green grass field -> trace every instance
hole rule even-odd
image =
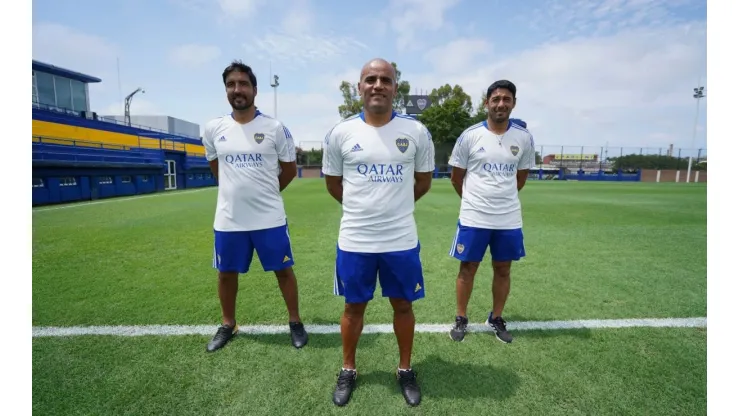
[[[33,338],[33,410],[39,414],[296,414],[569,414],[694,414],[706,412],[706,328],[633,328],[534,331],[513,332],[515,343],[505,346],[488,333],[471,333],[464,343],[453,343],[446,334],[417,334],[413,358],[423,393],[422,405],[408,409],[393,379],[398,355],[393,334],[367,334],[361,339],[358,354],[358,388],[347,408],[333,408],[331,395],[341,358],[340,335],[314,335],[304,350],[292,349],[287,335],[243,335],[217,354],[204,353],[209,336],[154,336],[132,337],[96,336]],[[530,181],[522,192],[527,258],[513,266],[511,293],[503,316],[510,322],[589,319],[706,317],[706,184],[592,183]],[[33,216],[33,326],[141,325],[156,324],[213,325],[214,331],[221,318],[212,266],[212,226],[216,189],[63,208],[37,208]],[[306,324],[338,324],[343,300],[332,295],[335,246],[341,207],[326,193],[322,180],[298,179],[284,192],[299,281],[301,314]],[[455,312],[455,278],[458,264],[448,256],[460,201],[447,180],[436,180],[430,193],[417,204],[416,217],[420,235],[427,297],[415,304],[417,323],[453,324]],[[263,272],[255,254],[251,273],[241,278],[236,317],[240,324],[287,324],[287,314],[273,274]],[[479,271],[469,309],[471,322],[482,323],[491,307],[491,265],[487,262]],[[367,311],[366,324],[391,323],[391,307],[378,291]]]

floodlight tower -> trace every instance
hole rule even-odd
[[[697,128],[698,126],[698,120],[700,105],[701,98],[707,97],[704,93],[704,86],[699,86],[694,89],[693,99],[694,97],[697,103],[696,110],[694,128],[692,139],[691,151],[693,152],[695,144]],[[693,156],[691,152],[690,154],[689,161],[686,179],[686,183],[690,182],[690,178]]]
[[[130,104],[132,99],[134,95],[138,93],[138,92],[145,93],[145,91],[143,88],[139,87],[134,91],[127,96],[126,95],[125,101],[124,122],[129,126],[131,125],[130,114]]]
[[[270,72],[273,79],[270,85],[273,88],[274,92],[274,104],[273,117],[277,118],[277,88],[279,85],[279,76],[277,75],[272,75],[272,71],[271,64],[270,65]]]

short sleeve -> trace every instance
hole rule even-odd
[[[530,134],[528,134],[528,138],[525,140],[526,142],[523,147],[523,152],[518,164],[518,170],[527,170],[532,168],[536,166],[535,155],[535,146],[533,136]]]
[[[215,145],[213,135],[213,127],[212,123],[208,123],[205,127],[203,136],[201,140],[205,150],[205,157],[209,162],[214,160],[218,158],[218,154]]]
[[[415,172],[432,172],[435,168],[435,150],[431,134],[427,128],[422,123],[417,140],[417,151],[415,157]]]
[[[279,123],[275,136],[276,140],[276,149],[279,161],[284,162],[292,162],[296,161],[296,151],[294,141],[292,135],[287,127],[286,127],[281,123]]]
[[[322,174],[330,176],[343,176],[343,161],[341,149],[341,143],[337,136],[335,129],[332,129],[326,136],[323,144],[322,167]]]
[[[463,132],[458,138],[453,148],[448,164],[455,167],[463,169],[468,169],[468,166],[470,154],[470,139],[469,132]]]

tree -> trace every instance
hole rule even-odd
[[[482,93],[480,101],[475,113],[472,117],[472,124],[479,123],[487,119],[486,94]]]
[[[633,169],[670,169],[687,170],[689,165],[688,158],[681,158],[664,155],[649,154],[645,155],[633,154],[630,154],[617,157],[610,157],[607,160],[612,162],[612,169],[616,170],[620,169],[624,170]],[[706,170],[706,164],[697,162],[695,159],[692,163],[692,171],[702,170]]]
[[[345,118],[362,111],[363,105],[356,83],[351,83],[347,81],[342,81],[339,88],[342,94],[343,99],[343,103],[338,107],[338,111],[341,117]],[[393,105],[394,109],[399,112],[403,111],[407,99],[410,91],[410,86],[409,82],[401,79],[401,72],[398,68],[396,62],[391,62],[396,72],[396,78],[398,85],[398,92],[394,100]]]
[[[431,106],[419,115],[419,119],[427,128],[432,135],[434,141],[436,145],[453,144],[459,135],[473,123],[473,108],[470,96],[466,94],[461,86],[457,85],[453,87],[446,83],[445,85],[435,89],[429,94],[429,98]]]

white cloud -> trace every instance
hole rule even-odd
[[[291,0],[287,6],[287,10],[281,22],[282,30],[287,33],[298,34],[309,33],[315,24],[315,16],[312,8],[308,0]]]
[[[218,0],[218,4],[225,15],[232,18],[250,18],[255,16],[258,8],[265,1],[261,0]]]
[[[697,23],[691,26],[681,25],[653,28],[633,28],[608,36],[575,39],[570,41],[547,44],[511,55],[503,60],[471,70],[466,67],[449,74],[449,62],[470,60],[471,48],[456,48],[451,45],[470,44],[470,39],[453,41],[435,50],[447,53],[446,61],[438,62],[434,72],[419,74],[404,74],[413,88],[431,89],[447,83],[460,84],[475,100],[496,79],[509,79],[518,86],[518,105],[513,116],[538,121],[530,126],[539,144],[595,144],[607,142],[628,145],[667,146],[669,136],[674,144],[690,145],[695,107],[690,94],[699,76],[706,72],[706,23]],[[650,135],[650,128],[660,128],[659,135]],[[679,126],[675,120],[687,120]]]
[[[221,51],[219,47],[212,45],[208,45],[193,43],[178,46],[172,49],[169,54],[169,58],[175,63],[193,67],[200,66],[211,62],[220,57]]]
[[[242,45],[248,53],[255,54],[258,59],[291,64],[291,68],[300,68],[312,63],[328,62],[357,51],[367,49],[367,46],[351,37],[337,35],[332,33],[326,34],[293,34],[276,32],[278,33],[269,33],[261,37],[257,37]]]
[[[33,24],[32,39],[32,50],[33,58],[45,62],[77,71],[99,76],[101,72],[110,72],[116,68],[116,58],[119,52],[117,45],[102,37],[85,33],[76,29],[60,24],[47,22]]]
[[[254,18],[258,13],[259,8],[267,2],[264,0],[168,0],[173,5],[188,10],[193,13],[202,16],[212,16],[223,23]]]
[[[696,2],[689,0],[573,0],[566,2],[555,0],[549,0],[541,7],[535,8],[532,13],[517,17],[517,21],[527,24],[530,29],[546,33],[557,41],[578,36],[591,36],[609,34],[630,28],[661,27],[670,27],[682,21],[677,14],[671,13],[670,9],[679,7],[690,6],[695,8],[706,7],[706,3]]]
[[[490,54],[492,50],[492,46],[487,40],[478,38],[461,38],[431,49],[425,53],[424,58],[426,61],[433,65],[436,71],[444,73],[453,73],[457,71],[463,71],[475,65],[475,59],[486,54]],[[454,55],[454,59],[449,58]]]
[[[390,0],[388,14],[392,15],[391,22],[391,28],[396,34],[397,49],[402,52],[407,52],[411,50],[418,50],[422,48],[420,42],[424,38],[418,34],[421,32],[431,33],[439,31],[446,24],[444,14],[449,10],[462,1],[459,0]]]

